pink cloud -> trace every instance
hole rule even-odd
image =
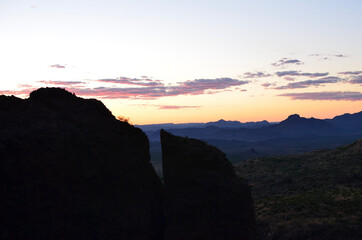
[[[316,80],[309,80],[297,82],[288,83],[287,85],[273,88],[273,89],[282,90],[287,89],[306,88],[312,86],[323,86],[326,84],[336,83],[344,81],[344,79],[337,77],[326,77]]]
[[[296,79],[292,77],[284,77],[285,80],[290,81],[294,81]]]
[[[132,87],[124,88],[110,87],[88,88],[74,88],[70,90],[81,96],[87,96],[105,98],[124,98],[147,99],[153,99],[162,97],[184,95],[190,95],[211,94],[226,90],[230,87],[243,85],[248,83],[248,81],[244,81],[228,78],[206,79],[198,79],[190,81],[180,82],[175,86],[165,86],[162,82],[158,81],[156,83],[152,80],[148,79],[150,84],[142,82],[144,80],[127,79],[120,78],[118,79],[106,79],[106,82],[113,82],[123,84],[129,84],[129,83],[142,86],[143,87]]]
[[[65,65],[55,64],[48,67],[56,68],[61,69],[63,69],[67,67]]]
[[[266,88],[270,87],[271,86],[275,86],[275,83],[271,83],[267,82],[260,85]]]
[[[346,71],[344,72],[340,72],[337,74],[348,75],[358,75],[362,74],[362,71]]]
[[[247,72],[243,74],[243,77],[246,78],[262,78],[271,76],[272,75],[267,73],[261,72]]]
[[[106,79],[96,80],[96,82],[109,83],[113,83],[123,85],[132,85],[137,87],[108,87],[104,86],[92,88],[81,85],[87,83],[79,81],[37,81],[41,84],[62,86],[71,92],[75,93],[80,96],[89,97],[93,97],[109,99],[123,99],[127,98],[136,99],[154,99],[162,97],[185,95],[213,94],[224,91],[228,91],[228,88],[243,85],[249,83],[248,81],[244,81],[228,78],[206,79],[198,79],[190,81],[180,82],[175,85],[169,85],[167,86],[159,80],[145,79],[133,79],[121,77],[123,78],[111,79]],[[4,91],[8,94],[19,94],[23,92],[29,93],[30,91],[25,88],[18,91]],[[38,87],[33,86],[32,90]]]
[[[48,85],[52,85],[67,86],[83,84],[85,84],[85,82],[79,81],[59,81],[47,80],[44,80],[40,81],[36,81],[39,83]]]
[[[226,89],[230,87],[243,85],[249,83],[249,81],[243,81],[235,79],[227,78],[218,78],[216,79],[198,79],[190,81],[180,82],[179,81],[178,86],[170,87],[169,89],[169,93],[173,95],[185,95],[183,94],[197,95],[205,93],[205,91]]]
[[[33,91],[37,89],[36,87],[28,87],[26,88],[25,88],[17,90],[0,90],[0,95],[13,95],[17,96],[26,97]]]
[[[145,76],[142,76],[141,79],[133,78],[121,77],[114,79],[102,79],[96,80],[99,82],[106,83],[123,84],[127,85],[146,86],[144,87],[151,86],[161,86],[163,85],[161,81],[159,80],[154,80],[150,79]]]
[[[350,81],[349,79],[349,83],[354,84],[361,84],[362,86],[362,75],[358,75],[360,76],[354,76]]]
[[[292,64],[301,65],[304,63],[297,59],[293,59],[283,58],[278,61],[271,64],[273,66],[283,66],[288,64]]]
[[[186,106],[170,105],[158,105],[158,108],[163,110],[167,109],[168,110],[172,109],[176,110],[181,109],[199,108],[201,107],[199,106]]]
[[[278,96],[282,96],[291,98],[293,100],[325,100],[346,101],[362,101],[362,93],[360,92],[353,92],[349,91],[343,92],[329,92],[325,91],[327,92],[314,92],[294,93],[288,93],[277,95]]]
[[[327,76],[330,74],[327,72],[314,72],[316,73],[302,72],[293,70],[291,71],[280,71],[276,72],[276,74],[278,77],[289,76],[297,77],[301,76],[312,77],[310,78],[323,77]]]

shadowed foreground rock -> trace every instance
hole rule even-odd
[[[0,96],[0,221],[0,239],[47,239],[95,239],[156,240],[163,239],[163,215],[162,186],[150,163],[148,140],[142,131],[126,123],[118,121],[100,101],[79,98],[64,90],[55,88],[38,89],[31,93],[29,99],[24,100],[14,97]]]
[[[256,230],[254,210],[250,191],[247,185],[242,183],[236,176],[232,166],[226,158],[225,154],[216,148],[198,140],[178,137],[161,130],[161,139],[163,159],[163,170],[165,186],[166,227],[165,234],[165,240],[247,240],[256,238]]]

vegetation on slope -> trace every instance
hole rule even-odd
[[[362,209],[362,139],[351,144],[332,150],[316,151],[300,155],[262,158],[242,162],[236,165],[237,174],[247,179],[252,188],[258,222],[264,232],[264,238],[277,239],[360,239],[361,235]]]

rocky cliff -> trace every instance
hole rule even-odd
[[[114,117],[100,101],[80,98],[62,89],[54,88],[44,88],[32,92],[29,98],[24,100],[14,97],[0,96],[0,196],[1,200],[0,239],[88,239],[116,239],[139,240],[163,239],[163,214],[162,185],[150,163],[148,139],[142,131],[124,122],[118,121]]]
[[[147,137],[141,130],[116,119],[102,103],[94,99],[82,99],[62,89],[56,88],[42,88],[31,93],[28,99],[4,96],[0,97],[0,239],[52,240],[102,240],[122,239],[127,240],[194,240],[255,239],[255,222],[253,206],[249,188],[235,176],[233,168],[221,151],[198,140],[177,137],[162,131],[161,135],[164,158],[165,188],[161,183],[150,163],[149,144]]]
[[[163,161],[163,170],[165,186],[165,205],[166,219],[165,240],[198,240],[202,239],[213,240],[226,240],[255,239],[256,234],[254,210],[250,191],[247,185],[242,183],[236,176],[232,166],[226,158],[225,154],[216,148],[198,140],[180,137],[175,136],[165,131],[161,130],[161,138]]]

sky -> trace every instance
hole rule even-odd
[[[99,99],[117,116],[124,116],[135,124],[205,122],[223,119],[245,122],[267,120],[272,122],[284,120],[289,115],[297,113],[304,117],[329,118],[345,113],[354,113],[362,110],[362,0],[185,0],[181,1],[171,0],[71,0],[56,1],[50,0],[0,0],[0,94],[13,95],[26,99],[30,92],[40,87],[62,87],[82,97]]]

